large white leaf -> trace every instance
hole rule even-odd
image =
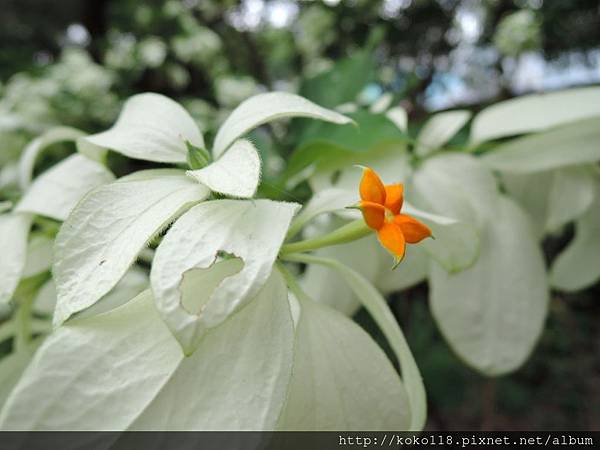
[[[133,178],[128,178],[97,188],[84,197],[63,225],[56,239],[54,273],[57,286],[58,301],[54,318],[55,324],[60,324],[72,314],[92,305],[114,287],[134,261],[149,240],[193,204],[202,200],[208,195],[208,189],[178,172],[158,170],[146,175],[138,174]]]
[[[417,137],[417,141],[415,149],[416,154],[420,156],[425,156],[440,148],[445,144],[467,123],[472,114],[467,110],[456,110],[454,111],[449,111],[436,114],[429,119],[420,131]]]
[[[536,94],[524,96],[498,103],[484,109],[474,118],[471,128],[471,142],[477,143],[497,138],[543,130],[568,123],[600,115],[600,89],[596,87],[585,87],[544,94]]]
[[[545,132],[514,139],[499,145],[482,156],[481,161],[489,167],[503,172],[524,173],[530,173],[554,169],[566,166],[595,162],[600,160],[600,117],[581,121],[550,130]]]
[[[479,258],[473,267],[457,274],[449,274],[437,265],[432,265],[430,275],[430,301],[433,314],[441,331],[455,352],[469,365],[487,375],[495,376],[507,373],[519,367],[530,354],[542,330],[548,303],[548,288],[543,257],[526,216],[512,201],[504,197],[499,197],[494,215],[490,219],[481,236],[481,250]]]
[[[27,247],[27,242],[29,231],[31,224],[31,216],[24,214],[4,214],[0,216],[0,249],[2,249],[2,256],[0,259],[0,304],[6,303],[11,299],[20,279],[26,263]]]
[[[502,180],[507,192],[527,211],[531,218],[537,235],[541,239],[546,233],[556,231],[562,226],[581,216],[590,206],[594,197],[594,176],[588,167],[566,167],[559,169],[529,174],[502,173]]]
[[[25,351],[16,353],[12,353],[0,359],[0,409],[1,409],[12,390],[17,383],[30,360],[33,352],[33,348],[31,351]]]
[[[132,158],[159,162],[182,163],[186,161],[187,153],[186,140],[198,147],[204,148],[203,138],[193,119],[181,105],[163,95],[152,93],[144,93],[133,96],[127,100],[116,123],[109,130],[83,138],[84,145],[90,145],[115,151]]]
[[[68,323],[51,334],[39,349],[30,365],[8,399],[0,415],[0,430],[125,430],[151,402],[176,369],[183,357],[179,347],[155,311],[150,294],[146,292],[124,306],[105,314]]]
[[[205,185],[213,191],[230,196],[241,198],[249,198],[253,196],[257,189],[260,178],[261,167],[260,158],[254,145],[250,142],[246,140],[239,140],[231,145],[231,149],[216,161],[201,169],[186,172],[187,175],[192,177]]]
[[[88,317],[109,311],[118,307],[131,300],[143,291],[149,287],[149,279],[146,272],[133,265],[109,293],[102,297],[100,301],[78,314],[76,318]],[[55,282],[51,279],[44,283],[34,298],[33,309],[36,313],[50,316],[54,313],[57,299]]]
[[[454,223],[442,228],[436,229],[436,223],[428,223],[426,217],[421,217],[432,229],[435,240],[425,240],[422,245],[425,250],[449,271],[454,272],[464,269],[472,265],[477,257],[479,248],[479,238],[478,234],[488,215],[494,211],[498,193],[496,181],[492,173],[475,158],[464,154],[443,154],[429,159],[414,173],[408,188],[415,198],[415,203],[423,209],[454,219]],[[413,212],[415,216],[419,217],[419,212]]]
[[[337,260],[306,255],[295,255],[288,259],[311,264],[318,264],[328,267],[341,276],[373,318],[385,336],[401,366],[402,375],[409,401],[410,409],[410,430],[416,431],[422,430],[425,424],[427,407],[425,390],[421,376],[411,351],[399,326],[385,299],[363,275]]]
[[[254,128],[271,121],[288,117],[308,117],[341,124],[351,123],[351,119],[331,110],[326,109],[315,104],[304,98],[294,94],[283,92],[272,92],[257,95],[250,98],[241,103],[230,115],[220,127],[215,138],[213,149],[213,156],[217,158],[235,141]]]
[[[151,283],[158,309],[169,327],[180,342],[186,353],[191,353],[208,329],[219,324],[235,311],[256,295],[267,279],[289,226],[292,217],[298,208],[298,204],[260,200],[252,201],[230,200],[208,201],[196,206],[181,217],[169,231],[156,252],[151,273]],[[219,261],[219,257],[229,255],[242,259],[243,267],[238,273],[227,276],[208,298],[205,291],[200,310],[188,311],[182,303],[181,287],[184,274],[192,270],[206,270]]]
[[[192,356],[184,359],[149,407],[138,418],[131,428],[138,430],[273,430],[285,402],[292,369],[294,343],[294,329],[287,299],[287,289],[280,275],[275,272],[258,295],[251,303],[206,335]]]
[[[30,185],[33,174],[35,163],[38,156],[44,149],[55,143],[74,140],[84,135],[83,131],[68,127],[57,127],[49,130],[29,143],[23,151],[22,155],[19,161],[19,184],[22,190],[26,190]]]
[[[83,196],[95,187],[114,181],[114,176],[105,166],[82,155],[76,154],[65,159],[36,178],[16,207],[17,211],[46,216],[61,221],[65,220],[71,211]]]
[[[0,415],[0,430],[118,430],[135,429],[166,430],[250,430],[273,429],[284,403],[292,365],[294,336],[286,289],[280,278],[276,276],[270,279],[253,302],[209,333],[191,358],[184,357],[176,341],[156,312],[149,291],[123,306],[110,312],[89,318],[73,320],[54,332],[40,349]]]
[[[555,260],[551,270],[551,283],[553,287],[566,291],[575,291],[583,289],[592,285],[600,278],[600,189],[597,189],[596,196],[591,206],[587,211],[575,224],[575,237],[565,250]]]
[[[325,305],[304,297],[300,299],[300,316],[296,331],[296,342],[293,371],[286,405],[278,428],[282,430],[403,430],[409,428],[410,414],[406,392],[398,375],[385,355],[368,334],[348,318]]]

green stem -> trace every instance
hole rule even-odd
[[[283,245],[280,251],[280,255],[287,255],[293,253],[297,253],[306,252],[329,246],[342,244],[354,241],[362,238],[373,232],[362,219],[360,219],[343,226],[326,235],[300,241]]]
[[[278,270],[282,275],[285,281],[288,288],[299,300],[307,296],[301,288],[293,274],[281,263],[279,261],[276,265]]]
[[[20,300],[15,319],[16,329],[14,345],[16,353],[22,353],[27,351],[32,338],[31,325],[31,312],[34,295],[24,295]]]

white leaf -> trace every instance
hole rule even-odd
[[[23,352],[13,353],[3,357],[0,361],[0,409],[1,409],[12,390],[19,380],[31,358],[32,352],[27,351]]]
[[[418,244],[428,255],[439,263],[449,272],[456,272],[471,266],[477,258],[479,253],[479,234],[477,228],[470,223],[426,212],[415,208],[405,201],[402,212],[415,217],[424,223],[431,229],[433,237],[422,241]]]
[[[505,172],[522,173],[537,172],[559,168],[566,166],[595,162],[600,160],[600,117],[581,121],[545,132],[514,139],[499,145],[486,153],[479,159],[490,168]]]
[[[246,307],[209,333],[191,357],[184,359],[149,407],[143,412],[132,426],[133,430],[273,430],[285,402],[292,368],[294,344],[294,328],[287,299],[287,289],[279,273],[274,273],[255,299]]]
[[[409,245],[406,249],[404,257],[401,264],[394,270],[391,269],[389,255],[385,254],[387,266],[381,267],[373,283],[382,293],[387,294],[405,290],[418,284],[426,279],[429,271],[430,258],[426,250],[417,245]]]
[[[65,159],[36,178],[16,207],[17,211],[46,216],[63,222],[75,206],[84,195],[97,186],[108,183],[114,180],[114,176],[105,166],[82,155],[76,154]]]
[[[289,226],[292,217],[298,208],[298,204],[260,200],[252,201],[230,200],[218,200],[203,203],[194,207],[180,218],[169,231],[156,252],[151,273],[151,283],[158,309],[169,327],[180,342],[186,353],[191,353],[207,330],[219,324],[255,296],[267,280]],[[204,300],[201,311],[187,311],[181,300],[181,286],[184,274],[193,269],[208,269],[213,265],[222,251],[243,261],[243,268],[220,283],[208,300]]]
[[[408,117],[407,113],[405,109],[399,106],[389,109],[386,113],[386,117],[398,127],[402,131],[406,132],[408,128]]]
[[[444,154],[427,159],[424,163],[414,174],[407,190],[413,195],[416,203],[421,208],[452,219],[453,223],[446,222],[446,227],[440,227],[441,222],[436,223],[430,221],[418,211],[411,213],[424,221],[432,230],[435,240],[429,239],[422,242],[422,247],[449,271],[454,272],[467,268],[474,263],[479,251],[479,231],[487,219],[488,215],[495,210],[498,194],[496,181],[492,173],[475,158],[469,155],[459,154]],[[406,209],[407,214],[411,214],[410,209]]]
[[[10,397],[0,416],[0,430],[107,430],[118,431],[130,429],[171,430],[252,430],[273,429],[284,403],[292,365],[293,351],[293,325],[287,300],[286,289],[279,277],[272,277],[251,304],[209,333],[192,356],[187,359],[156,312],[149,290],[121,307],[93,317],[73,320],[55,331],[45,342]]]
[[[417,137],[417,141],[415,150],[416,154],[422,157],[427,155],[440,148],[450,140],[467,123],[471,116],[470,112],[466,110],[456,110],[454,111],[449,111],[436,114],[429,119],[420,131]]]
[[[272,92],[257,95],[250,98],[241,103],[230,115],[220,127],[215,138],[213,149],[213,156],[217,158],[235,141],[254,128],[271,121],[288,117],[308,117],[341,124],[352,123],[351,119],[333,111],[321,107],[300,96],[283,92]]]
[[[176,369],[183,357],[179,347],[155,311],[150,294],[146,292],[124,306],[105,314],[81,320],[75,320],[56,330],[49,336],[38,350],[27,370],[9,397],[0,415],[0,430],[112,430],[125,430],[149,404]]]
[[[2,250],[2,256],[0,259],[0,304],[8,302],[12,297],[21,277],[26,261],[28,235],[31,224],[31,216],[24,214],[4,214],[0,216],[0,247]]]
[[[353,191],[345,189],[330,188],[317,192],[303,208],[293,221],[288,234],[288,238],[296,235],[302,228],[316,217],[322,214],[342,210],[348,206],[355,205],[358,201],[358,194],[357,190]]]
[[[43,235],[36,235],[31,238],[28,244],[27,249],[26,263],[22,273],[22,278],[27,278],[47,271],[52,267],[53,244],[53,240]]]
[[[409,428],[410,414],[406,392],[398,375],[385,355],[368,334],[352,321],[331,308],[303,297],[300,301],[300,316],[296,332],[294,364],[287,402],[278,428],[282,430],[403,430]]]
[[[498,138],[543,130],[600,115],[600,89],[596,87],[585,87],[544,94],[536,94],[524,96],[498,103],[484,109],[474,118],[471,128],[471,142],[476,143]]]
[[[192,177],[205,185],[213,191],[230,196],[241,198],[249,198],[254,195],[259,184],[261,167],[260,158],[255,148],[252,143],[246,140],[239,140],[233,143],[229,151],[216,161],[209,165],[201,169],[185,172],[188,176]]]
[[[502,175],[503,183],[508,193],[527,211],[531,218],[538,238],[542,238],[545,234],[556,231],[561,227],[579,217],[590,207],[594,197],[594,178],[588,167],[566,167],[550,171],[522,174],[506,173]]]
[[[58,302],[54,319],[55,324],[60,324],[71,315],[90,306],[112,289],[125,273],[149,240],[192,205],[207,197],[208,189],[184,176],[181,171],[177,176],[171,171],[153,171],[145,178],[125,179],[97,188],[84,197],[63,225],[57,237],[55,247],[55,261],[53,271],[57,285]]]
[[[83,131],[68,127],[57,127],[49,130],[40,136],[31,141],[23,151],[22,155],[19,161],[19,184],[22,190],[26,190],[29,186],[32,179],[35,163],[38,156],[44,149],[58,142],[75,140],[79,137],[84,135]]]
[[[551,232],[556,230],[580,216],[589,209],[593,202],[595,193],[594,178],[591,172],[587,168],[575,167],[569,167],[563,169],[557,170],[554,175],[554,181],[549,196],[549,211],[545,229]]]
[[[591,206],[583,216],[575,222],[575,237],[565,250],[554,261],[551,271],[551,286],[566,291],[577,291],[593,285],[600,277],[600,189],[597,189],[595,199]]]
[[[182,106],[167,97],[153,93],[144,93],[133,96],[127,100],[115,125],[107,131],[85,137],[81,140],[93,146],[113,150],[131,158],[160,162],[181,163],[186,162],[187,152],[186,140],[195,146],[204,148],[204,141],[200,132],[193,119]]]
[[[56,289],[55,284],[52,278],[44,283],[40,288],[34,297],[33,304],[32,308],[35,313],[40,314],[46,316],[51,316],[54,312],[56,304]]]
[[[126,303],[134,298],[145,290],[149,288],[149,277],[145,271],[136,266],[132,266],[113,288],[97,302],[77,315],[77,318],[89,317],[107,312],[116,308]]]
[[[316,257],[309,255],[297,255],[296,260],[302,262],[324,265],[332,269],[341,276],[373,318],[385,336],[400,364],[404,383],[409,400],[410,410],[410,430],[415,431],[422,430],[425,424],[427,407],[425,390],[420,373],[406,340],[397,322],[386,301],[373,285],[361,274],[336,260]]]
[[[542,330],[549,301],[544,261],[526,216],[512,201],[504,197],[498,197],[495,213],[482,233],[481,250],[479,258],[473,267],[457,274],[449,274],[438,266],[432,265],[430,275],[430,301],[433,314],[443,335],[457,354],[469,365],[487,375],[498,376],[515,370],[524,362],[531,352]]]

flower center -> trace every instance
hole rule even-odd
[[[395,216],[392,211],[387,208],[385,208],[385,218],[386,222],[393,222]]]

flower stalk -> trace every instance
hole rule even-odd
[[[301,253],[316,250],[320,248],[347,243],[363,238],[372,232],[365,222],[361,219],[349,223],[325,235],[283,245],[280,251],[280,256],[288,255],[292,253]]]

